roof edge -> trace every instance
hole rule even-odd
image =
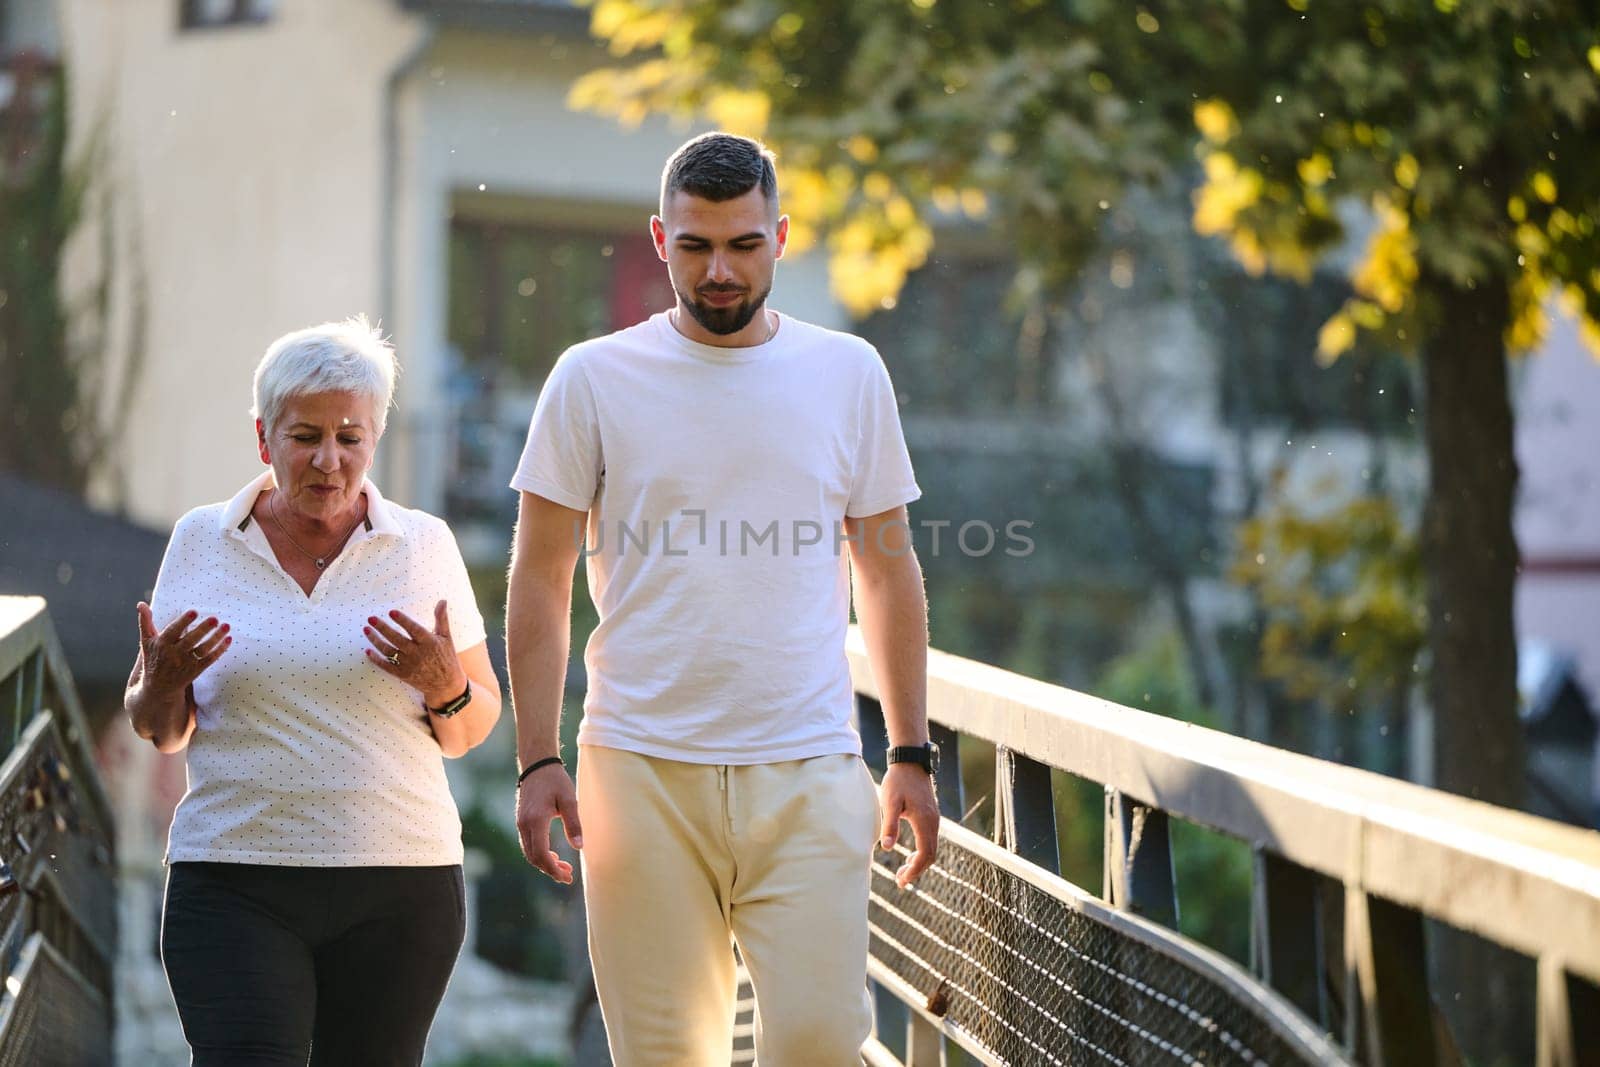
[[[433,19],[443,26],[513,32],[555,34],[588,38],[589,12],[569,0],[398,0],[401,8]]]

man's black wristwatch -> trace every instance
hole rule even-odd
[[[912,763],[921,767],[931,776],[936,775],[939,767],[940,752],[937,745],[931,742],[920,745],[910,746],[894,746],[887,749],[887,763],[891,765],[898,763]]]
[[[472,699],[472,684],[469,678],[465,689],[460,695],[438,708],[425,705],[427,711],[441,718],[447,719],[453,717],[469,705]]]

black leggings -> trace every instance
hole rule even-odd
[[[464,885],[460,866],[320,868],[214,863],[174,863],[169,874],[162,926],[162,959],[196,1067],[420,1065],[427,1035],[461,946],[465,928]]]

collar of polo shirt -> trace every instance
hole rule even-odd
[[[219,529],[239,539],[250,524],[251,512],[261,492],[276,488],[275,474],[271,468],[267,468],[254,480],[233,497],[223,510],[219,520]],[[394,515],[390,506],[370,479],[364,477],[362,490],[367,499],[367,515],[362,526],[369,536],[389,536],[404,538],[405,531]]]

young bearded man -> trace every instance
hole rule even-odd
[[[550,846],[554,817],[582,856],[591,958],[612,1055],[623,1066],[726,1064],[731,1050],[736,942],[757,994],[757,1060],[765,1067],[856,1065],[872,1022],[866,989],[868,876],[873,843],[889,847],[905,818],[917,847],[896,877],[908,885],[934,861],[938,823],[925,712],[926,604],[904,505],[919,497],[885,365],[867,342],[783,316],[765,306],[787,236],[770,152],[748,139],[711,133],[684,144],[667,163],[652,235],[677,297],[671,311],[565,351],[542,389],[513,487],[522,493],[509,588],[507,638],[520,767],[516,820],[528,862],[566,884],[573,870]],[[589,686],[580,728],[577,791],[559,759],[558,722],[568,648],[572,575],[584,535],[587,576],[600,621],[585,651]],[[892,760],[878,792],[862,761],[844,650],[853,576],[855,607],[882,696]]]

